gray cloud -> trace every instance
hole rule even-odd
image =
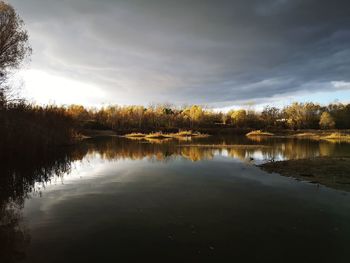
[[[109,96],[111,103],[136,103],[163,102],[208,104],[218,106],[237,101],[252,100],[262,100],[269,97],[303,91],[311,92],[336,89],[332,81],[350,81],[350,17],[348,13],[350,3],[346,0],[280,0],[254,1],[240,0],[236,1],[224,0],[211,1],[199,0],[186,1],[154,0],[61,0],[12,0],[11,2],[26,21],[34,51],[32,67],[96,85],[102,88]]]

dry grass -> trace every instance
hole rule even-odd
[[[168,136],[173,137],[207,137],[210,135],[206,134],[203,134],[198,132],[194,132],[190,130],[188,131],[181,131],[177,133],[168,134]]]
[[[194,133],[190,130],[186,131],[181,131],[177,133],[172,134],[175,136],[183,136],[185,137],[192,136]]]
[[[331,142],[350,142],[350,134],[345,131],[346,132],[339,132],[323,130],[309,130],[301,132],[299,131],[296,132],[291,134],[284,134],[276,135],[272,133],[266,132],[264,132],[260,130],[256,130],[246,134],[246,136],[251,138],[252,139],[259,138],[259,140],[261,140],[260,138],[268,137],[283,138],[292,138],[303,139],[314,140],[318,141],[321,140],[325,140]]]
[[[303,138],[315,140],[326,140],[331,142],[334,141],[350,141],[350,134],[343,133],[337,132],[329,133],[331,132],[322,131],[317,133],[315,132],[309,132],[296,134],[291,137],[298,138]]]
[[[146,137],[146,134],[140,133],[132,133],[124,135],[124,137],[133,138],[141,138]]]
[[[260,130],[254,130],[256,131],[252,131],[246,134],[246,136],[274,136],[274,134],[273,133],[265,132],[264,132]]]
[[[258,149],[267,148],[271,148],[271,146],[263,145],[247,145],[229,144],[182,144],[178,146],[181,147],[194,147],[205,148],[209,148],[220,149],[218,148],[225,149],[229,149],[233,148],[242,149]]]
[[[167,133],[157,132],[148,134],[138,133],[133,133],[124,135],[124,137],[129,138],[133,138],[158,139],[174,138],[179,139],[194,137],[200,138],[210,136],[207,134],[203,134],[198,132],[186,131],[181,131],[177,133]]]
[[[350,141],[350,134],[338,133],[339,132],[335,133],[331,133],[330,135],[322,137],[322,139],[329,140],[339,140]]]
[[[155,132],[157,133],[151,133],[146,135],[145,137],[149,139],[162,139],[169,138],[169,136],[160,132]]]
[[[315,133],[309,132],[305,132],[303,133],[299,133],[291,136],[294,136],[292,137],[303,138],[319,138],[320,136],[320,135]]]

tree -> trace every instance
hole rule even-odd
[[[18,15],[12,6],[0,0],[0,69],[2,74],[5,74],[6,70],[19,67],[24,58],[31,54],[31,48],[28,43],[28,36],[27,32],[24,28],[24,22]]]
[[[313,129],[318,127],[318,124],[320,116],[320,106],[316,104],[312,103],[292,103],[292,104],[284,108],[283,113],[284,117],[287,121],[288,125],[293,129],[302,129],[309,128]]]
[[[322,129],[330,129],[335,127],[335,122],[332,116],[327,112],[323,112],[320,118],[319,124]]]
[[[190,122],[190,127],[192,128],[194,123],[200,122],[202,120],[204,113],[202,107],[197,105],[192,105],[191,107],[184,110],[183,113],[183,114],[189,118]]]
[[[280,117],[280,111],[278,108],[274,107],[266,106],[268,107],[265,107],[261,114],[261,118],[264,124],[268,127],[273,127],[277,126],[277,122]]]
[[[334,120],[336,124],[336,128],[341,129],[346,129],[350,127],[350,117],[349,119],[350,113],[350,104],[345,105],[347,104],[335,103],[337,104],[331,104],[327,106],[327,112],[329,112]]]
[[[24,59],[31,54],[31,48],[28,42],[28,36],[27,32],[24,28],[24,24],[23,20],[19,17],[15,10],[11,5],[4,2],[0,0],[0,99],[5,101],[5,93],[8,89],[5,85],[6,77],[9,70],[15,69],[19,67]]]
[[[242,109],[243,110],[237,110],[232,112],[231,115],[232,123],[238,127],[243,126],[246,124],[247,115],[246,111]]]
[[[220,113],[220,118],[223,124],[226,125],[230,118],[230,115],[225,113]]]

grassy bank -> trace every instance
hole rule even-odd
[[[348,157],[341,158],[337,157],[318,157],[318,158],[295,160],[291,160],[275,162],[266,163],[258,166],[267,172],[274,173],[278,173],[284,176],[291,177],[299,179],[321,184],[333,188],[343,190],[350,191],[350,158]]]
[[[286,138],[309,139],[315,140],[319,140],[338,141],[350,142],[350,130],[295,130],[297,131],[291,130],[275,130],[272,132],[264,132],[260,130],[255,130],[257,131],[252,131],[246,134],[247,137],[263,137]]]

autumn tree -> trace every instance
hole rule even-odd
[[[335,127],[335,122],[332,116],[327,112],[323,112],[320,118],[319,124],[322,129],[330,129]]]
[[[269,127],[273,127],[277,126],[278,119],[280,118],[280,110],[277,108],[268,106],[264,108],[261,114],[261,119],[265,126]]]
[[[243,110],[239,110],[233,111],[231,113],[231,117],[232,123],[238,127],[244,126],[246,121],[247,115],[246,111],[242,109]]]
[[[86,109],[81,105],[77,105],[73,104],[74,105],[71,105],[67,108],[66,112],[74,118],[79,120],[84,121],[87,117],[88,113]]]
[[[317,104],[311,103],[292,103],[292,104],[284,108],[283,113],[284,117],[287,121],[287,123],[290,127],[291,128],[295,129],[314,128],[318,128],[318,124],[320,116],[321,107]]]
[[[191,106],[191,107],[184,110],[183,113],[188,119],[189,117],[190,123],[190,127],[192,128],[194,124],[200,122],[200,121],[203,117],[204,112],[203,111],[202,107],[195,105]]]
[[[336,104],[331,104],[327,106],[327,112],[329,112],[334,120],[336,124],[336,128],[341,129],[345,129],[350,128],[350,104],[334,103]]]
[[[230,118],[230,115],[225,113],[218,113],[220,114],[220,118],[222,122],[222,124],[226,125]]]

